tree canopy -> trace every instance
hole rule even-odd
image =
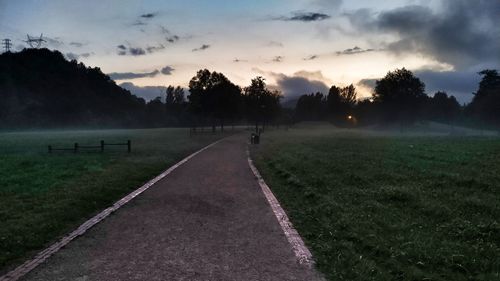
[[[385,122],[398,121],[404,123],[412,123],[419,117],[428,95],[425,94],[425,84],[418,78],[414,76],[412,72],[404,68],[387,73],[385,77],[377,81],[373,96],[374,102],[379,104],[383,109],[382,113]]]

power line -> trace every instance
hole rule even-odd
[[[31,48],[37,48],[41,47],[42,43],[45,42],[46,42],[43,38],[43,34],[41,34],[39,38],[33,37],[27,34],[27,40],[25,42],[29,44]]]
[[[10,52],[10,48],[12,47],[11,40],[6,38],[7,39],[3,39],[3,45],[5,52]]]

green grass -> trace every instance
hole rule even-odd
[[[365,132],[328,129],[303,129],[270,132],[263,135],[261,146],[252,151],[256,164],[286,210],[295,226],[315,256],[318,269],[324,273],[329,280],[500,280],[500,138],[428,136],[413,137],[383,135]]]
[[[216,140],[222,135],[209,135],[190,137],[187,129],[150,129],[146,130],[113,130],[0,133],[0,272],[10,269],[69,231],[99,211],[105,208],[190,153]],[[48,154],[46,146],[50,144],[56,147],[72,147],[74,142],[84,145],[97,145],[101,139],[107,142],[123,142],[130,138],[132,142],[132,153],[128,154],[125,147],[106,147],[105,153],[91,152],[74,154],[66,152]]]

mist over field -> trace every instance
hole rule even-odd
[[[500,155],[500,2],[487,0],[399,0],[377,1],[362,0],[144,1],[116,0],[64,1],[0,0],[0,280],[9,280],[492,280],[500,280]]]

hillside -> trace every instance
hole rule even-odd
[[[98,68],[91,68],[75,61],[67,61],[60,52],[46,49],[26,49],[17,53],[5,53],[0,55],[0,128],[40,128],[63,127],[77,127],[118,126],[122,127],[137,126],[143,118],[145,110],[145,101],[133,95],[128,91],[118,86]]]

